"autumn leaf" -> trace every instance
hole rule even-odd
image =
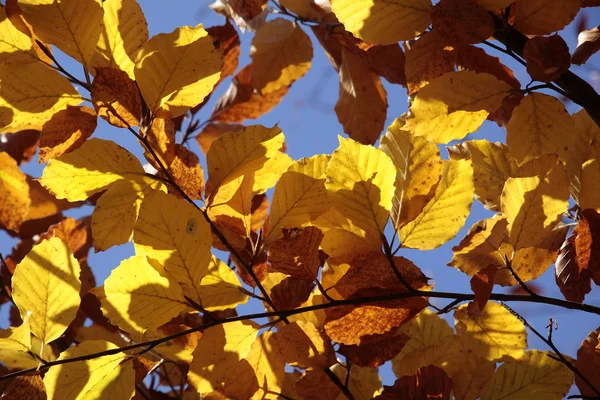
[[[138,126],[142,113],[142,105],[140,95],[137,87],[134,81],[123,71],[110,67],[96,67],[96,74],[91,87],[92,102],[99,116],[104,119],[112,125],[119,127],[128,127]]]
[[[202,306],[209,311],[214,311],[232,309],[241,304],[246,303],[249,299],[248,295],[245,293],[238,277],[232,269],[228,267],[225,263],[213,256],[208,267],[208,271],[200,281],[199,294]]]
[[[25,175],[18,167],[16,162],[10,155],[5,152],[0,152],[0,193],[2,194],[0,202],[0,222],[9,229],[17,231],[25,219],[29,212],[31,201],[29,190]]]
[[[514,16],[514,27],[525,34],[534,35],[545,35],[560,30],[572,21],[578,12],[580,7],[580,1],[576,0],[541,0],[523,1],[521,0],[516,4]]]

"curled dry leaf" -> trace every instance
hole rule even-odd
[[[266,4],[268,0],[215,0],[214,4],[210,4],[210,8],[219,13],[234,21],[234,22],[243,33],[247,29],[250,31],[254,31],[264,23],[267,15]]]
[[[586,62],[592,55],[600,50],[600,25],[590,30],[586,30],[579,33],[578,38],[578,44],[571,58],[571,61],[573,64],[580,65]]]
[[[567,72],[571,64],[569,50],[568,46],[561,36],[556,35],[545,37],[534,37],[526,42],[523,52],[523,56],[527,62],[527,70],[531,78],[538,81],[547,82],[557,80],[563,73]]]
[[[233,75],[238,66],[240,51],[240,39],[233,25],[227,19],[225,25],[211,27],[206,29],[209,35],[215,40],[215,44],[218,45],[223,53],[223,66],[222,66],[220,78],[216,85],[223,81],[227,77]]]

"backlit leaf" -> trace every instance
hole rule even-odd
[[[588,160],[582,165],[581,180],[581,187],[579,195],[579,204],[581,208],[592,208],[600,211],[600,198],[598,185],[600,177],[600,161],[596,158]]]
[[[579,10],[581,1],[577,0],[530,0],[526,1],[520,0],[515,4],[514,27],[522,33],[532,35],[545,35],[560,30],[570,23],[575,17]]]
[[[254,341],[246,358],[247,361],[255,372],[258,383],[258,390],[252,397],[253,400],[263,399],[267,394],[274,393],[280,393],[282,389],[285,372],[285,368],[286,362],[280,349],[280,344],[277,340],[273,331],[265,331]]]
[[[582,375],[596,387],[600,384],[600,378],[596,372],[600,366],[600,352],[598,347],[599,343],[599,334],[600,330],[598,329],[591,332],[583,341],[577,352],[577,359],[574,364],[577,369],[582,373]],[[575,374],[575,382],[582,395],[587,396],[594,396],[595,392],[582,378]]]
[[[201,303],[204,308],[209,311],[215,311],[235,308],[238,305],[246,303],[249,298],[247,294],[243,292],[241,283],[238,277],[232,269],[228,267],[225,263],[213,256],[209,265],[207,274],[201,279],[199,291]]]
[[[98,115],[104,119],[112,125],[125,128],[128,127],[138,126],[142,113],[142,106],[139,91],[134,81],[124,72],[115,68],[103,67],[96,67],[96,74],[91,87],[92,101]]]
[[[29,212],[31,201],[29,190],[25,175],[19,168],[15,160],[5,152],[0,152],[0,222],[9,229],[17,231]]]
[[[365,368],[354,365],[352,367],[352,371],[348,380],[348,388],[356,400],[370,400],[382,391],[382,384],[381,379],[378,374],[378,370],[374,368]],[[342,364],[336,364],[331,369],[335,375],[339,378],[341,382],[345,382],[348,371]],[[347,397],[342,392],[335,400],[347,400]]]

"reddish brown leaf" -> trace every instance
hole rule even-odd
[[[34,375],[30,376],[20,376],[11,381],[9,385],[4,392],[1,399],[8,400],[20,400],[24,399],[31,400],[46,400],[47,398],[45,387],[42,378],[38,375]]]
[[[314,289],[315,283],[311,281],[289,277],[288,277],[273,287],[271,291],[271,298],[273,302],[278,310],[289,310],[297,308],[307,300]]]
[[[480,73],[487,73],[492,75],[514,87],[516,89],[520,89],[520,83],[515,77],[513,71],[503,64],[499,58],[488,55],[483,49],[471,45],[467,46],[462,46],[456,49],[456,63],[460,68]]]
[[[319,369],[312,369],[304,372],[296,384],[295,388],[298,395],[302,396],[303,399],[310,400],[324,400],[335,399],[340,395],[340,390],[338,386],[334,384],[324,371]]]
[[[251,224],[250,229],[254,232],[259,231],[263,226],[268,215],[268,211],[270,203],[268,198],[266,194],[255,195],[252,199],[251,216]]]
[[[268,274],[268,266],[266,253],[263,253],[256,257],[254,262],[252,265],[252,270],[259,282],[262,282]],[[243,282],[252,287],[256,287],[256,283],[252,277],[243,266],[238,264],[237,260],[234,260],[237,272]]]
[[[594,331],[591,332],[583,342],[577,353],[577,359],[575,362],[575,366],[590,382],[596,388],[600,387],[600,374],[597,372],[600,371],[600,327]],[[596,392],[575,373],[575,382],[580,391],[582,396],[596,396]]]
[[[600,50],[600,25],[590,30],[585,30],[579,33],[578,38],[578,44],[571,58],[571,61],[573,64],[580,65],[586,62],[592,55]]]
[[[95,130],[97,125],[97,116],[95,111],[88,107],[67,106],[67,108],[53,115],[51,119],[43,125],[40,137],[40,143],[39,162],[44,163],[65,153],[70,152],[80,147],[92,134]]]
[[[193,200],[201,199],[204,188],[204,173],[199,163],[198,157],[191,151],[187,149],[184,145],[176,144],[175,147],[175,157],[169,167],[169,172],[181,189]],[[178,192],[173,188],[174,193],[178,194]]]
[[[524,96],[521,91],[504,98],[502,102],[500,107],[493,112],[489,114],[487,119],[496,122],[498,126],[502,127],[507,125],[510,120],[512,116],[513,111],[520,103]]]
[[[96,74],[91,88],[92,102],[99,116],[111,124],[118,127],[138,126],[142,115],[142,105],[141,100],[137,86],[129,77],[127,73],[118,69],[108,68],[96,68]]]
[[[316,279],[320,265],[319,248],[321,241],[325,235],[316,227],[307,227],[303,229],[283,229],[283,237],[273,243],[269,250],[269,261],[272,268],[276,271],[284,273],[298,279],[303,279],[312,281]]]
[[[0,152],[7,152],[17,163],[17,165],[31,160],[35,154],[39,143],[40,132],[33,130],[26,130],[16,133],[4,135],[4,139],[0,143]]]
[[[56,236],[62,239],[67,245],[75,257],[80,263],[86,260],[89,251],[93,244],[91,228],[91,215],[77,220],[70,218],[66,218],[58,224],[51,226],[48,232],[40,236],[38,243],[45,239]]]
[[[567,45],[560,35],[553,35],[546,37],[537,36],[527,41],[523,51],[523,56],[527,62],[527,70],[532,79],[545,82],[550,82],[559,78],[564,72],[568,71],[571,64],[569,50]]]
[[[476,273],[470,280],[471,289],[476,297],[468,306],[468,311],[470,318],[477,319],[484,308],[492,292],[494,284],[494,281],[498,267],[496,266],[489,266]]]
[[[404,334],[398,334],[392,331],[385,334],[364,336],[361,340],[361,345],[348,345],[342,344],[339,349],[338,352],[346,357],[347,360],[362,367],[376,368],[395,357],[402,349],[410,337]]]
[[[487,10],[473,0],[442,0],[435,5],[431,14],[432,22],[434,28],[447,44],[458,45],[471,44],[478,43],[492,36],[495,30],[493,19]]]
[[[257,29],[264,21],[266,17],[265,8],[267,0],[228,0],[224,1],[217,1],[210,7],[217,12],[222,14],[228,18],[233,20],[238,27],[244,32],[246,28],[253,30]]]
[[[238,61],[240,53],[240,41],[239,36],[233,25],[227,19],[225,25],[207,28],[207,32],[215,40],[215,44],[219,46],[223,53],[223,65],[221,71],[220,79],[215,86],[219,84],[224,79],[229,76],[233,75],[238,66]]]
[[[450,399],[450,395],[452,390],[452,382],[443,369],[431,365],[419,369],[415,375],[402,377],[396,380],[393,386],[385,386],[382,394],[374,398],[378,400],[425,400],[438,399],[443,400]]]
[[[405,56],[401,48],[398,44],[393,44],[391,45],[380,45],[371,47],[363,52],[363,57],[367,62],[371,68],[376,74],[385,79],[390,83],[406,86],[405,65]]]

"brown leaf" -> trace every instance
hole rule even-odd
[[[520,88],[520,83],[515,77],[513,71],[503,64],[499,58],[488,55],[483,49],[471,45],[467,46],[461,46],[456,49],[456,64],[462,69],[480,73],[487,73],[492,75],[514,87],[516,89]]]
[[[324,235],[317,227],[307,227],[303,229],[283,229],[283,238],[279,239],[272,244],[269,250],[269,261],[272,268],[276,271],[284,273],[298,279],[315,280],[320,266],[319,247]]]
[[[36,244],[53,236],[57,236],[65,242],[75,257],[80,263],[86,260],[89,251],[93,244],[91,228],[91,216],[87,216],[76,221],[74,218],[66,218],[58,224],[51,226],[49,230],[45,234],[41,235]]]
[[[204,188],[204,173],[202,167],[200,166],[198,157],[191,151],[187,149],[184,145],[176,144],[175,147],[175,156],[168,169],[175,181],[192,200],[196,200],[201,199]]]
[[[211,121],[224,122],[241,122],[247,119],[255,119],[268,112],[280,102],[283,97],[287,94],[289,87],[283,87],[267,94],[261,95],[255,92],[252,82],[252,65],[247,65],[234,77],[230,86],[227,90],[217,101],[211,117]]]
[[[498,269],[498,266],[489,266],[477,272],[470,280],[471,289],[476,297],[468,306],[468,311],[470,318],[477,319],[487,303],[491,294],[493,289],[495,276]]]
[[[30,376],[20,376],[11,381],[9,385],[4,392],[1,399],[8,400],[20,400],[24,399],[31,400],[46,400],[47,398],[45,387],[42,378],[38,375],[34,375]]]
[[[251,218],[251,224],[250,229],[254,232],[258,232],[264,225],[266,219],[268,215],[268,211],[270,203],[268,198],[266,194],[259,194],[252,197]]]
[[[363,52],[363,57],[374,72],[381,77],[385,79],[390,83],[406,86],[405,65],[405,56],[401,48],[398,44],[394,44],[390,45],[379,45],[373,46]]]
[[[578,44],[576,49],[571,57],[571,61],[573,64],[580,65],[586,62],[592,55],[600,50],[600,25],[594,28],[589,30],[585,30],[579,33],[578,38]]]
[[[232,19],[242,32],[247,28],[252,31],[256,30],[265,21],[266,15],[266,6],[267,0],[216,0],[210,7],[215,11],[225,16],[229,19]]]
[[[156,117],[153,121],[151,126],[147,133],[146,138],[148,142],[161,162],[165,167],[169,167],[176,156],[176,146],[175,142],[176,134],[174,124],[171,119]],[[145,146],[142,146],[144,150],[144,156],[149,163],[156,169],[160,171],[161,170],[153,155],[147,150]]]
[[[511,119],[513,111],[520,103],[524,96],[521,92],[517,92],[504,98],[502,102],[500,107],[493,112],[489,114],[487,119],[496,122],[499,127],[505,127]]]
[[[406,59],[405,70],[408,89],[410,95],[416,94],[421,88],[437,77],[454,70],[456,54],[448,49],[437,31],[430,31],[420,36],[410,47],[406,52]]]
[[[361,340],[361,345],[340,345],[338,352],[343,355],[354,364],[364,367],[376,368],[388,361],[397,356],[404,346],[410,337],[405,334],[397,334],[394,330],[384,334],[364,336]]]
[[[80,147],[92,134],[95,130],[97,125],[97,119],[96,112],[91,108],[84,106],[79,107],[73,106],[67,106],[67,108],[53,115],[51,119],[43,125],[40,137],[39,163],[44,163],[65,153],[70,152]]]
[[[478,43],[492,36],[495,30],[494,22],[491,16],[487,10],[473,0],[442,0],[435,5],[431,14],[432,22],[435,31],[444,39],[445,43],[456,45],[473,44]]]
[[[317,369],[312,369],[305,371],[297,382],[295,388],[298,395],[302,396],[303,399],[310,400],[324,400],[337,399],[340,393],[339,387],[332,382],[332,381],[323,370]]]
[[[565,240],[560,250],[555,266],[556,282],[566,299],[571,301],[582,302],[585,296],[591,289],[590,279],[594,280],[596,284],[600,284],[600,217],[594,209],[586,209],[581,212],[581,217],[571,236]]]
[[[16,161],[18,165],[31,160],[35,154],[39,143],[40,132],[35,130],[25,130],[23,131],[11,134],[7,134],[3,136],[3,140],[0,141],[0,152],[6,152]]]
[[[255,275],[260,283],[264,280],[267,275],[268,271],[268,264],[266,260],[266,253],[262,253],[262,254],[256,257],[254,262],[252,265],[252,270]],[[234,259],[236,270],[243,282],[252,287],[256,287],[256,283],[252,277],[242,265],[239,265],[236,259]],[[241,254],[243,258],[243,254],[250,254],[245,252]]]
[[[238,61],[240,54],[240,38],[232,24],[227,19],[225,25],[211,27],[206,29],[209,35],[215,40],[215,44],[219,46],[223,53],[223,64],[219,81],[214,85],[216,86],[224,79],[229,76],[233,75],[238,66]]]
[[[279,347],[282,354],[289,366],[305,369],[313,368],[322,370],[330,367],[336,363],[335,352],[331,343],[313,323],[300,320],[285,325],[279,328],[275,335],[276,340],[280,343]]]
[[[405,376],[397,379],[393,386],[385,386],[382,394],[374,398],[378,400],[423,400],[438,399],[443,400],[450,399],[450,395],[452,390],[452,381],[443,369],[431,365],[429,366],[420,368],[414,376]]]
[[[105,67],[107,68],[96,68],[96,74],[91,88],[92,102],[99,116],[104,119],[112,125],[124,128],[128,126],[138,126],[142,115],[142,105],[141,100],[137,86],[129,77],[127,73],[118,69]],[[117,117],[118,114],[121,118]]]
[[[311,281],[289,277],[288,277],[273,287],[271,291],[271,298],[273,302],[278,310],[291,310],[296,308],[303,304],[309,297],[315,287],[315,283]]]
[[[532,79],[545,82],[550,82],[559,78],[563,73],[567,72],[571,64],[569,50],[567,45],[563,39],[558,34],[546,37],[539,36],[532,38],[526,42],[523,52],[523,56],[527,62],[527,70]]]
[[[364,144],[374,144],[382,133],[387,112],[387,95],[379,77],[370,69],[368,64],[359,56],[344,48],[342,52],[342,61],[339,73],[340,83],[339,98],[334,109],[345,133],[353,139]]]
[[[575,362],[575,366],[588,380],[596,388],[600,387],[600,374],[597,373],[600,371],[600,328],[599,328],[591,332],[583,342],[577,353],[577,359]],[[575,373],[575,382],[582,396],[596,396],[596,392]]]
[[[141,384],[142,382],[148,374],[155,366],[159,362],[152,361],[146,358],[139,356],[141,357],[136,357],[132,360],[133,366],[135,373],[135,380],[136,384]]]

